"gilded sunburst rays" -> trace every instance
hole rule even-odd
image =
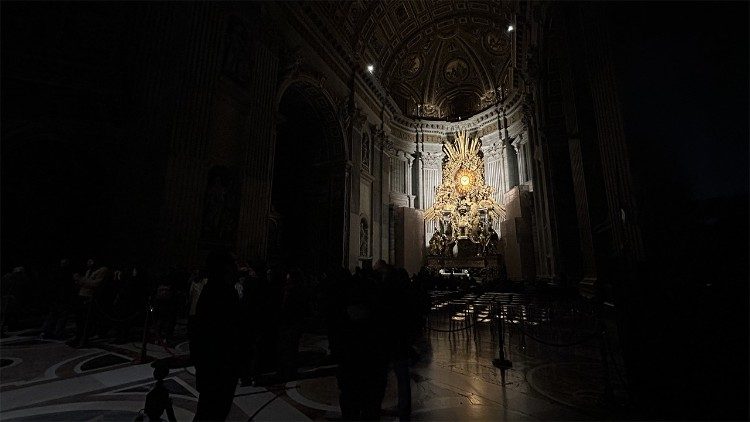
[[[444,149],[447,159],[443,166],[443,177],[441,185],[437,189],[435,203],[425,214],[426,220],[439,220],[442,216],[453,215],[454,219],[458,209],[469,207],[472,220],[477,218],[478,210],[484,209],[494,218],[504,218],[504,208],[492,198],[494,190],[491,186],[485,184],[483,157],[481,153],[481,142],[476,138],[468,138],[465,132],[459,132],[453,142],[445,145]]]

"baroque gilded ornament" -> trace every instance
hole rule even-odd
[[[439,222],[440,228],[430,241],[430,255],[449,255],[453,245],[460,239],[468,239],[479,246],[478,251],[486,253],[488,249],[494,246],[487,243],[497,240],[497,234],[491,229],[493,219],[505,219],[505,208],[491,197],[495,189],[484,182],[484,161],[481,151],[481,142],[476,138],[468,138],[465,131],[458,133],[454,143],[444,145],[443,150],[447,159],[443,164],[443,177],[441,185],[437,189],[434,205],[425,212],[425,219]]]

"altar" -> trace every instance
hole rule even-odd
[[[476,138],[469,138],[465,132],[460,132],[452,143],[444,145],[443,177],[441,185],[436,189],[435,202],[425,213],[425,220],[437,222],[438,228],[429,240],[426,263],[429,268],[436,270],[452,268],[467,269],[500,268],[503,264],[502,242],[499,235],[493,228],[493,221],[502,221],[505,216],[505,208],[493,199],[494,187],[485,184],[484,161],[480,141]]]

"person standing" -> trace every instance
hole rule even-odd
[[[98,289],[104,282],[106,278],[109,274],[109,270],[106,266],[100,265],[92,258],[87,261],[87,269],[83,277],[74,275],[74,278],[79,289],[75,302],[76,330],[75,337],[66,344],[75,347],[82,347],[86,342],[90,334],[93,330],[93,322],[91,317],[93,308],[93,298]]]
[[[386,384],[388,358],[385,340],[382,308],[378,296],[378,285],[370,271],[363,271],[353,276],[341,298],[339,314],[342,318],[338,326],[339,368],[337,376],[337,382],[340,392],[339,401],[343,420],[379,420]]]
[[[207,259],[207,281],[200,294],[197,304],[193,336],[190,342],[191,357],[196,369],[196,386],[200,396],[194,421],[212,421],[225,420],[230,412],[240,372],[240,336],[242,332],[240,327],[241,319],[239,298],[233,286],[237,278],[237,268],[232,256],[225,252],[212,252]]]
[[[57,269],[53,279],[55,284],[52,287],[52,295],[49,312],[42,328],[42,334],[43,338],[54,339],[59,339],[63,337],[68,316],[68,312],[71,300],[75,292],[75,285],[73,279],[73,272],[69,259],[61,259],[59,267]]]
[[[195,269],[190,278],[190,285],[188,295],[188,339],[193,340],[195,330],[197,307],[201,292],[207,281],[207,280],[202,271]]]
[[[25,293],[28,289],[29,280],[24,267],[20,266],[13,269],[13,271],[5,275],[0,283],[0,291],[2,294],[2,304],[0,304],[0,333],[3,338],[8,335],[6,331],[14,331],[19,328],[18,326],[23,305],[25,301]]]

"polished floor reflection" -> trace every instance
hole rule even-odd
[[[623,371],[614,336],[600,317],[602,311],[576,299],[551,299],[533,295],[509,294],[461,295],[449,292],[433,292],[428,328],[419,346],[421,358],[412,371],[413,420],[586,420],[629,417],[623,405],[627,402]],[[62,342],[37,339],[35,332],[27,331],[14,334],[0,343],[3,360],[0,374],[2,378],[0,408],[3,420],[131,420],[143,406],[145,396],[153,382],[149,364],[138,364],[140,344],[113,345],[106,339],[93,342],[89,349],[71,349]],[[256,420],[340,420],[334,368],[325,358],[328,346],[325,335],[305,334],[300,345],[301,354],[309,361],[299,368],[300,380],[257,387],[238,387],[230,420],[244,420],[256,413]],[[193,370],[189,367],[172,371],[165,383],[171,392],[178,420],[191,420],[196,404]],[[148,354],[156,359],[188,354],[187,342],[173,345],[148,344]],[[383,409],[383,420],[396,420],[397,395],[395,377],[390,373]],[[512,365],[505,373],[492,364],[499,356],[503,355]]]

